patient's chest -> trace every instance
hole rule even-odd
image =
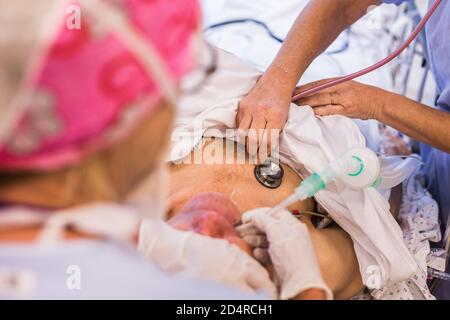
[[[224,194],[230,198],[236,205],[241,213],[260,207],[271,207],[285,199],[301,181],[294,171],[288,167],[284,165],[285,174],[281,186],[277,189],[268,189],[257,182],[254,176],[254,169],[255,165],[246,160],[246,163],[238,163],[231,161],[224,156],[224,161],[218,164],[208,164],[204,163],[196,164],[173,164],[170,169],[170,191],[169,206],[170,208],[169,217],[177,213],[186,202],[196,195],[203,192],[219,192]],[[302,210],[310,210],[314,209],[314,200],[307,200],[294,205],[291,209]],[[240,154],[236,154],[231,160],[236,158]],[[245,151],[239,150],[237,153]]]

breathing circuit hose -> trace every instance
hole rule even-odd
[[[346,76],[340,77],[338,78],[299,93],[293,96],[292,102],[295,102],[301,98],[312,95],[318,92],[326,89],[354,79],[358,78],[382,67],[400,55],[414,40],[419,34],[439,6],[442,2],[442,0],[436,0],[434,4],[420,22],[406,41],[396,50],[388,56],[382,60],[375,64],[369,67]]]

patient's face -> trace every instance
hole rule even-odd
[[[276,189],[269,189],[263,186],[255,179],[254,172],[255,165],[247,161],[243,164],[239,164],[235,161],[237,157],[246,153],[244,149],[238,148],[233,159],[225,159],[228,163],[233,162],[232,164],[175,164],[170,166],[170,187],[168,213],[169,218],[179,213],[182,207],[190,200],[200,193],[207,192],[215,192],[222,193],[234,203],[241,214],[250,210],[261,207],[271,207],[279,203],[291,194],[301,181],[298,175],[291,169],[287,166],[283,165],[285,173],[281,186]],[[308,200],[295,203],[290,209],[303,210],[311,210],[314,206],[314,201],[310,199]],[[218,144],[217,139],[207,144],[214,144],[221,148],[225,148],[223,143]],[[205,150],[206,146],[202,148]]]
[[[169,222],[176,227],[183,230],[190,230],[213,237],[226,239],[240,245],[239,241],[234,230],[235,226],[240,222],[241,216],[244,212],[261,207],[272,207],[288,197],[301,180],[289,167],[284,166],[285,174],[282,185],[277,189],[268,189],[257,182],[254,176],[254,164],[247,162],[240,164],[233,160],[245,154],[245,150],[238,148],[232,159],[224,159],[223,164],[182,164],[172,165],[170,169],[170,193],[168,211]],[[313,200],[306,200],[293,205],[290,209],[301,210],[311,210],[315,207]],[[216,140],[208,142],[208,146],[215,145],[219,148],[225,148],[224,144]],[[205,145],[202,150],[207,150]]]

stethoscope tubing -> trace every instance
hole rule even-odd
[[[436,1],[411,34],[405,42],[396,50],[387,57],[371,66],[346,76],[341,77],[337,78],[325,83],[301,92],[297,94],[292,97],[292,101],[294,103],[300,99],[314,94],[324,90],[355,79],[372,72],[382,67],[400,55],[417,37],[424,28],[426,24],[442,2],[442,0],[436,0]]]

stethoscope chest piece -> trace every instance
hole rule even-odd
[[[274,189],[278,188],[281,184],[284,176],[284,169],[279,163],[274,161],[270,158],[265,160],[262,164],[255,166],[254,173],[256,180],[261,184],[267,188]]]

